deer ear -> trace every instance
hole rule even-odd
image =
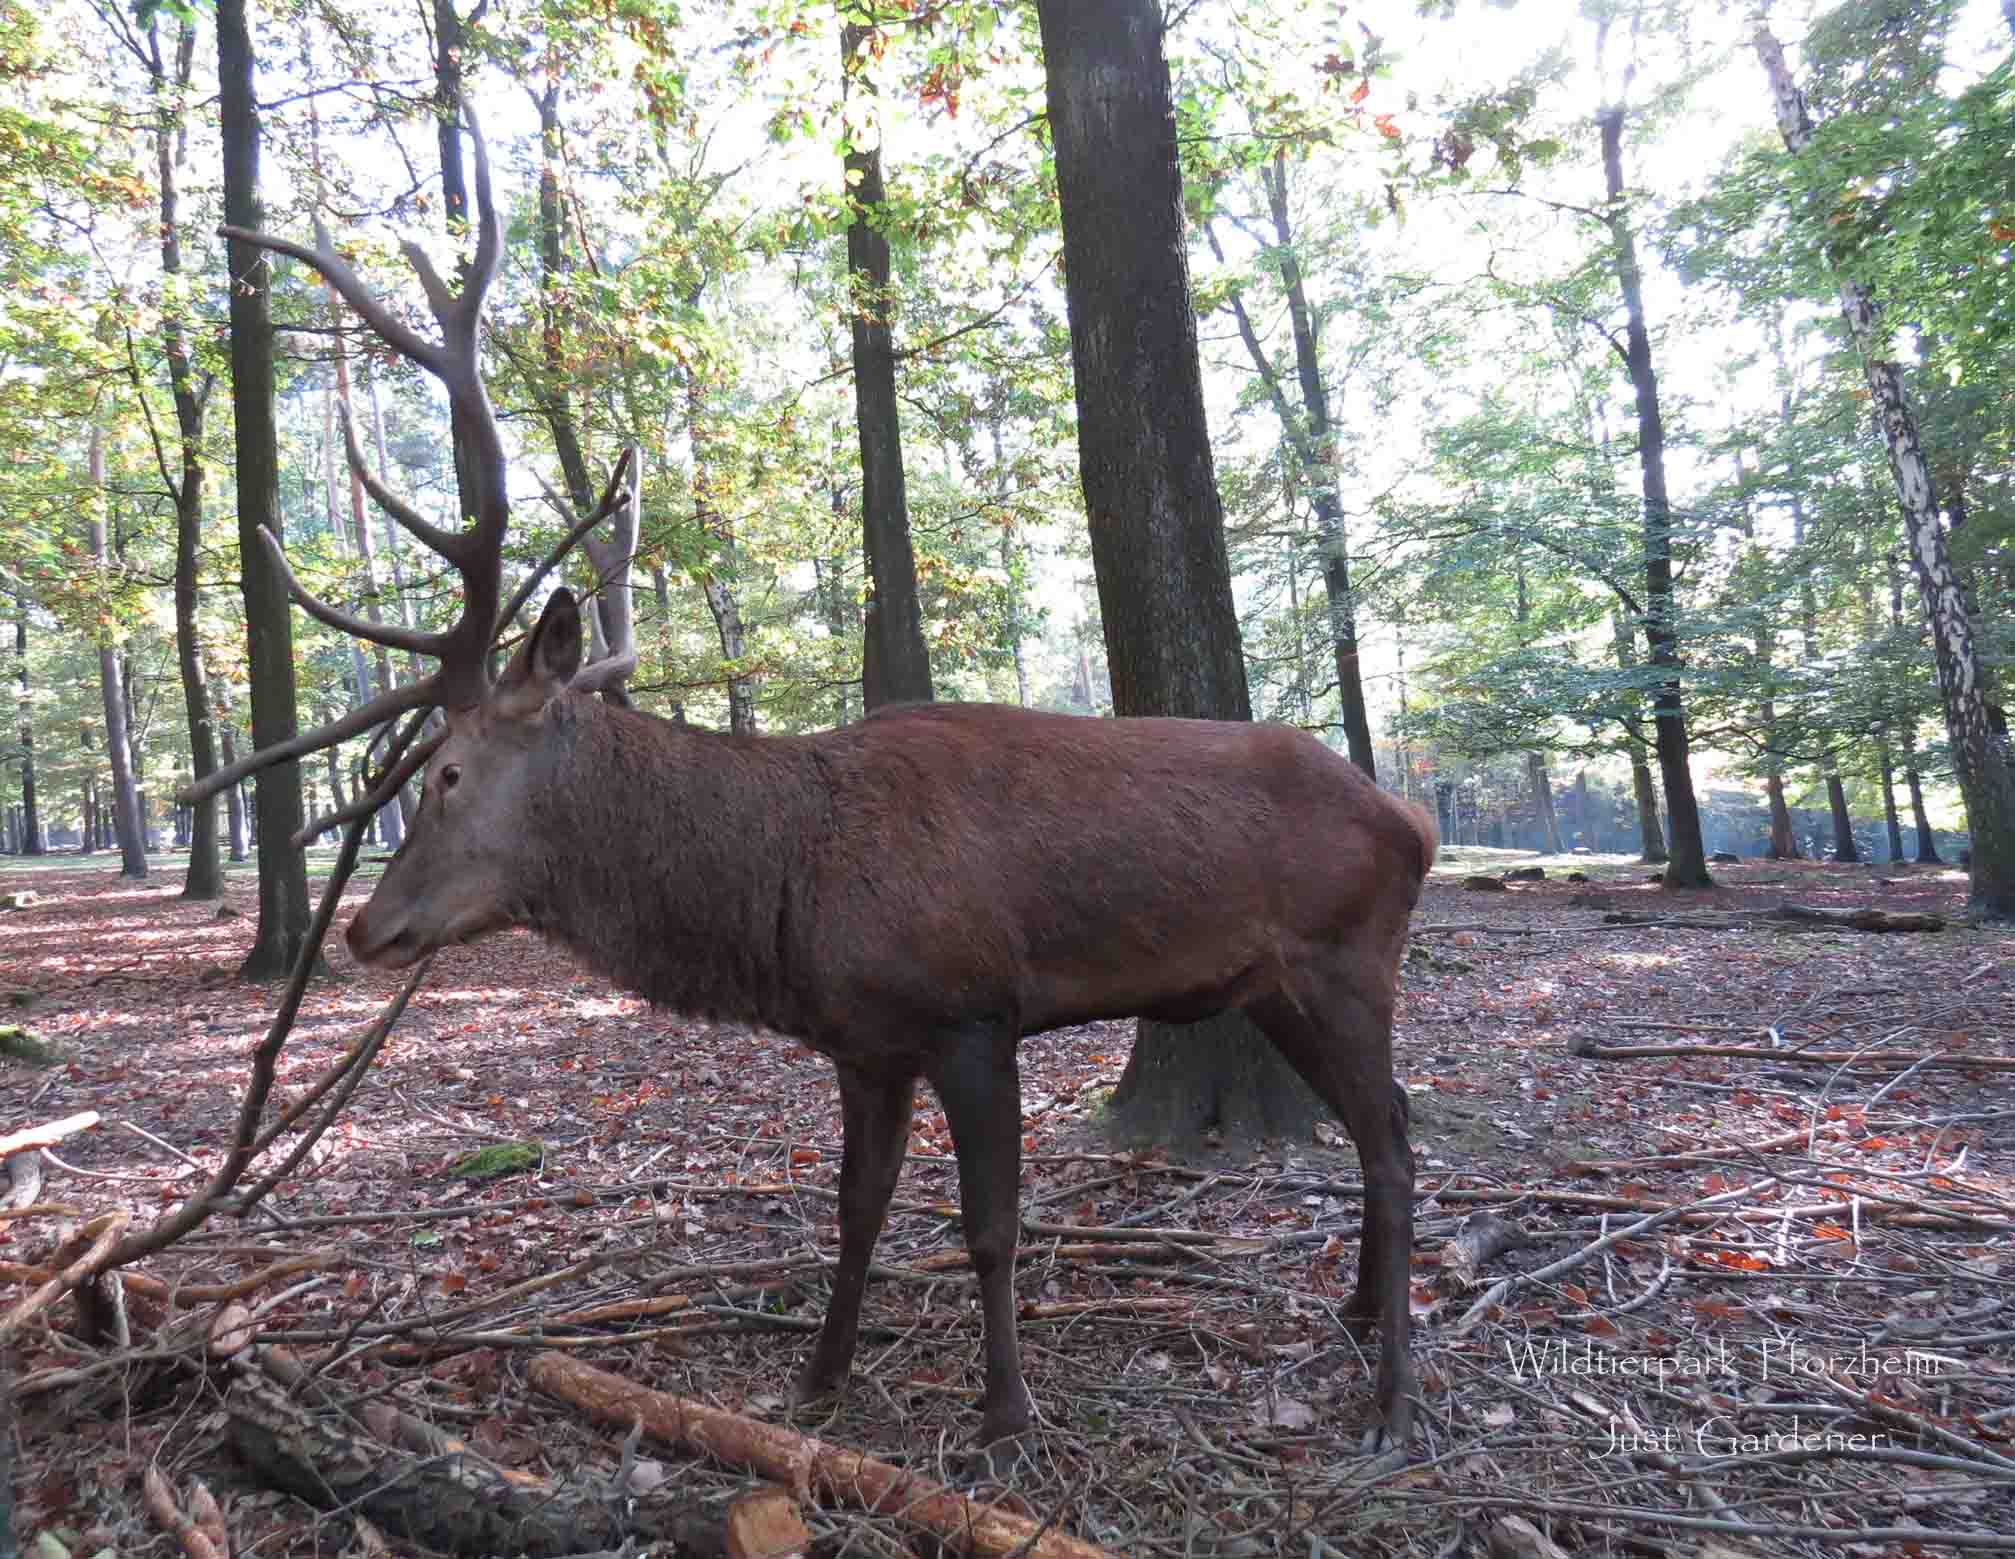
[[[518,650],[497,683],[496,693],[512,710],[533,713],[570,682],[580,665],[584,651],[580,607],[571,591],[562,587],[550,597],[535,628]]]

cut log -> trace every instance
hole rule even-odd
[[[1042,1523],[975,1502],[929,1479],[863,1453],[650,1388],[556,1352],[544,1352],[530,1360],[527,1377],[536,1388],[622,1431],[638,1424],[653,1438],[700,1452],[725,1465],[749,1470],[813,1497],[896,1517],[932,1532],[958,1553],[985,1556],[1027,1555],[1029,1559],[1112,1559],[1106,1550],[1044,1527]]]
[[[1464,877],[1462,885],[1466,890],[1484,892],[1508,892],[1506,884],[1499,878],[1481,874],[1474,874]]]
[[[737,1500],[730,1508],[725,1522],[727,1559],[791,1559],[805,1550],[811,1542],[811,1533],[800,1515],[796,1499],[785,1489],[773,1486],[755,1491]]]

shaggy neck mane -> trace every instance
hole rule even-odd
[[[831,802],[809,747],[787,738],[746,738],[688,728],[588,697],[566,696],[545,716],[557,725],[545,772],[535,777],[530,839],[575,839],[577,853],[528,861],[527,922],[621,986],[680,1013],[788,1028],[796,1006],[787,984],[792,878],[804,869],[813,842],[828,832]]]

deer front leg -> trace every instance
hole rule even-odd
[[[1033,1423],[1032,1405],[1020,1371],[1011,1275],[1019,1227],[1020,1094],[1014,1034],[975,1029],[957,1036],[927,1076],[946,1112],[960,1169],[962,1217],[968,1250],[980,1288],[984,1328],[986,1375],[979,1443],[985,1445],[1023,1434]]]
[[[839,1069],[843,1122],[843,1154],[838,1194],[840,1249],[828,1308],[812,1355],[794,1382],[793,1400],[801,1404],[844,1388],[856,1344],[861,1303],[870,1260],[902,1165],[913,1109],[914,1077],[885,1078],[841,1064]]]

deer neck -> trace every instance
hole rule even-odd
[[[622,987],[681,1013],[793,1028],[790,909],[831,802],[809,750],[793,740],[738,738],[686,727],[589,699],[571,699],[557,722],[549,780],[535,787],[539,804],[534,833],[542,843],[530,924]]]

